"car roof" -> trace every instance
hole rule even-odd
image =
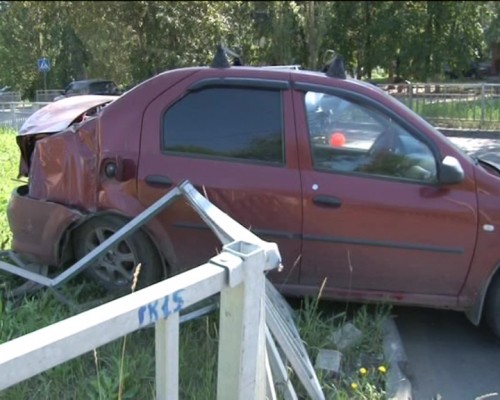
[[[384,91],[373,84],[355,79],[350,77],[340,78],[328,76],[325,72],[300,69],[295,66],[252,66],[244,65],[232,66],[228,65],[224,67],[210,66],[200,66],[182,67],[165,71],[153,76],[130,89],[126,92],[120,98],[107,108],[107,112],[114,110],[121,112],[130,108],[137,99],[143,99],[158,95],[167,87],[171,86],[175,82],[179,82],[191,76],[197,81],[217,79],[238,79],[249,80],[248,84],[254,79],[257,85],[259,80],[266,81],[271,80],[292,82],[316,85],[327,87],[337,87],[341,89],[365,92],[375,92],[386,95]]]
[[[233,80],[236,85],[239,78],[244,86],[251,87],[253,81],[258,87],[262,84],[266,85],[273,81],[279,86],[278,80],[290,84],[304,85],[309,86],[313,91],[315,86],[320,90],[324,88],[336,88],[340,90],[353,91],[363,95],[371,94],[383,102],[391,102],[387,93],[372,83],[362,81],[346,76],[342,60],[342,68],[334,68],[333,75],[331,70],[334,62],[330,63],[327,72],[315,71],[303,69],[296,65],[261,66],[235,65],[230,65],[226,58],[225,62],[218,64],[214,62],[209,66],[191,66],[172,69],[157,74],[143,81],[127,91],[103,111],[102,118],[111,120],[117,115],[121,115],[136,109],[137,102],[146,101],[163,93],[166,87],[170,87],[176,83],[188,79],[193,82],[198,82],[203,86],[204,80],[208,86],[217,85],[218,79],[222,85],[225,80],[229,82]],[[191,89],[196,90],[192,85]]]
[[[320,71],[295,68],[292,66],[231,66],[226,68],[204,67],[178,68],[177,71],[186,70],[197,71],[202,75],[206,74],[208,76],[214,74],[209,71],[219,70],[217,75],[221,77],[228,77],[238,75],[250,78],[265,79],[280,79],[298,82],[322,84],[326,86],[331,86],[332,80],[337,80],[338,83],[345,87],[357,87],[375,91],[385,93],[382,89],[372,83],[364,81],[348,76],[343,78],[329,76],[328,73]],[[235,72],[240,70],[241,73]]]

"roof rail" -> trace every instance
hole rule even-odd
[[[301,65],[279,65],[275,66],[263,66],[260,68],[269,69],[287,69],[298,70],[302,69]]]
[[[217,46],[217,51],[213,59],[211,66],[213,68],[229,68],[230,66],[227,56],[229,54],[233,59],[233,66],[239,66],[243,65],[240,55],[222,45]]]
[[[336,78],[342,79],[346,79],[345,65],[344,58],[342,55],[339,54],[335,56],[335,57],[328,67],[327,71],[326,72],[326,76]]]

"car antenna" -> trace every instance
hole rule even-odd
[[[336,55],[334,59],[330,64],[327,71],[326,72],[326,76],[342,79],[346,79],[345,65],[343,56],[341,55]]]
[[[230,66],[229,62],[228,61],[225,49],[222,45],[218,45],[217,51],[213,59],[211,66],[213,68],[229,68]]]

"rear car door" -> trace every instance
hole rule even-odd
[[[393,299],[411,301],[410,295],[421,296],[416,302],[454,302],[463,284],[469,269],[475,243],[477,223],[474,177],[469,170],[463,183],[443,186],[438,183],[437,166],[442,157],[435,145],[396,114],[363,96],[303,85],[295,93],[298,139],[301,150],[300,157],[304,198],[304,217],[302,263],[300,281],[301,285],[317,287],[326,281],[326,293],[336,297],[379,298],[379,294],[387,294]]]
[[[281,273],[272,272],[275,281],[297,282],[299,272],[298,261],[301,243],[302,213],[301,192],[291,94],[288,81],[243,80],[230,78],[200,81],[192,78],[187,82],[183,82],[152,101],[144,113],[139,166],[139,200],[145,204],[151,204],[173,186],[187,179],[208,197],[208,199],[237,221],[264,239],[278,243],[285,268]],[[159,216],[170,236],[181,269],[192,267],[204,262],[220,250],[221,245],[206,225],[184,201],[177,201]]]

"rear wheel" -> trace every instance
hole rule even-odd
[[[496,336],[500,338],[500,275],[497,274],[493,279],[490,285],[486,299],[485,306],[485,316],[487,324]]]
[[[85,273],[110,293],[123,293],[132,291],[133,276],[137,266],[141,264],[136,290],[143,288],[159,281],[162,276],[162,265],[160,257],[156,249],[146,234],[140,230],[120,241],[97,261],[86,269]],[[91,219],[78,228],[73,236],[73,244],[76,257],[80,259],[105,241],[126,224],[126,220],[118,216],[107,215]]]

